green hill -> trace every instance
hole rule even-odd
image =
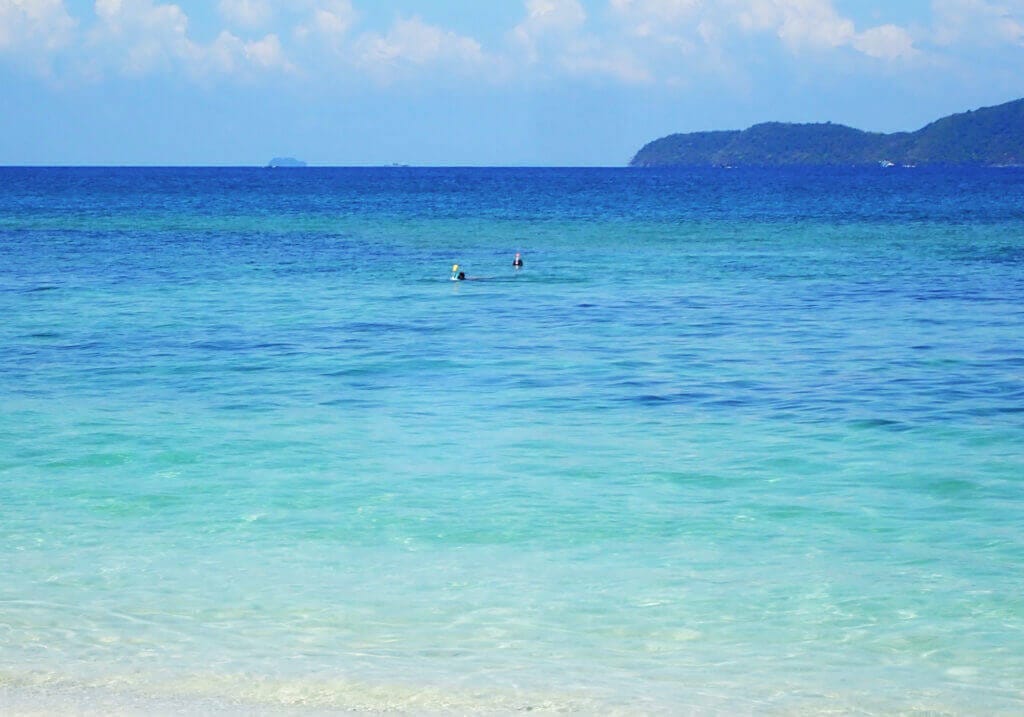
[[[1024,165],[1024,98],[1006,104],[948,116],[911,133],[871,133],[832,123],[816,124],[763,123],[744,130],[675,134],[647,143],[629,164],[639,167],[675,166],[785,166],[789,165],[850,166],[875,165],[884,162],[915,165],[961,165],[986,166]]]

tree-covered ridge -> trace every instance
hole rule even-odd
[[[911,133],[870,133],[838,124],[809,124],[763,123],[744,130],[675,134],[648,143],[633,158],[630,166],[699,166],[876,165],[883,162],[913,165],[966,165],[983,166],[1024,165],[1024,98],[1005,104],[948,116]]]

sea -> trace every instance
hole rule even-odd
[[[597,715],[1018,715],[1024,713],[1024,169],[234,168],[0,168],[0,715],[592,714]],[[455,263],[470,279],[451,281]]]

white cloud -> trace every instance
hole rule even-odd
[[[777,35],[785,44],[794,49],[806,47],[827,48],[835,48],[851,44],[856,36],[854,22],[840,15],[832,6],[830,0],[774,0],[778,17],[775,23]]]
[[[205,69],[207,73],[215,73],[229,75],[239,70],[239,58],[244,55],[244,42],[232,33],[225,30],[220,33],[213,43],[209,45],[205,54]]]
[[[911,57],[916,53],[911,35],[903,28],[891,24],[887,24],[869,29],[855,37],[852,44],[859,51],[871,57],[882,59],[893,59]]]
[[[854,22],[837,11],[830,0],[736,0],[742,7],[740,22],[747,30],[774,31],[781,41],[792,51],[807,49],[831,49],[849,47],[870,57],[891,60],[910,57],[916,54],[912,37],[906,29],[893,24],[886,24],[858,32]]]
[[[791,52],[797,53],[807,50],[826,50],[846,47],[878,59],[893,59],[910,56],[915,52],[910,34],[903,28],[890,24],[875,27],[859,32],[854,22],[837,11],[830,0],[609,0],[609,7],[634,35],[656,41],[659,45],[677,48],[692,53],[702,50],[717,52],[722,42],[737,31],[748,34],[773,34]]]
[[[524,4],[525,16],[510,34],[514,47],[526,53],[519,59],[541,74],[563,73],[574,76],[607,77],[626,84],[640,84],[650,82],[652,78],[647,68],[616,32],[601,38],[587,29],[587,15],[578,0],[526,0]]]
[[[830,0],[737,0],[734,4],[739,27],[751,32],[774,32],[787,47],[794,50],[806,48],[833,48],[851,44],[856,35],[854,22],[836,12]]]
[[[999,3],[994,3],[987,0],[932,0],[934,22],[933,39],[940,47],[963,43],[987,46],[1002,44],[1024,45],[1024,0],[1005,0]]]
[[[106,54],[110,63],[125,73],[139,75],[158,70],[171,70],[179,66],[195,77],[204,78],[212,74],[228,74],[257,70],[293,70],[294,66],[286,58],[277,35],[267,35],[261,40],[246,42],[227,31],[222,31],[212,43],[205,45],[193,41],[188,34],[189,18],[178,5],[157,3],[152,0],[96,0],[95,9],[99,24],[92,34],[93,51]]]
[[[273,16],[273,10],[269,0],[219,0],[218,8],[222,16],[229,22],[241,27],[254,28],[265,26]]]
[[[526,48],[531,61],[536,61],[538,57],[537,43],[543,36],[552,34],[564,36],[580,28],[586,21],[586,12],[577,0],[525,0],[526,18],[513,29],[513,37]]]
[[[693,18],[701,8],[701,0],[610,0],[610,8],[621,17],[633,19],[629,29],[631,33],[639,37],[650,37],[657,34],[660,27],[676,24]]]
[[[444,62],[453,62],[470,67],[482,64],[486,60],[481,45],[476,40],[427,23],[417,17],[397,19],[386,34],[368,33],[360,38],[357,45],[358,63],[365,66],[378,69],[397,66],[402,64],[423,65]]]
[[[188,17],[179,6],[171,4],[155,4],[150,0],[95,0],[95,12],[100,21],[100,27],[96,33],[97,42],[106,43],[106,49],[122,57],[122,69],[133,74],[142,74],[154,69],[183,60],[191,62],[200,60],[201,49],[187,37]]]
[[[526,0],[527,17],[516,27],[517,34],[531,36],[552,30],[564,30],[573,29],[583,24],[586,19],[586,14],[583,8],[577,0]]]
[[[63,0],[0,0],[0,51],[54,51],[66,46],[71,40],[77,23],[68,13]]]
[[[350,0],[330,0],[317,3],[313,8],[306,22],[298,26],[294,33],[297,38],[302,39],[315,35],[335,43],[350,30],[358,18],[358,14]]]
[[[691,15],[701,4],[701,0],[610,0],[610,6],[620,12],[638,12],[646,16],[659,18],[665,21],[676,21]]]
[[[178,72],[196,79],[298,71],[290,57],[299,57],[308,77],[326,76],[343,66],[353,73],[388,79],[415,72],[417,77],[474,74],[498,81],[512,77],[598,77],[625,84],[686,84],[701,74],[723,79],[746,75],[745,66],[758,60],[750,49],[752,38],[766,39],[794,55],[820,55],[837,50],[883,62],[901,62],[948,46],[1014,44],[1024,46],[1024,0],[932,0],[932,19],[923,18],[913,30],[889,23],[859,26],[839,9],[837,0],[522,0],[521,20],[508,29],[503,47],[486,49],[475,38],[432,23],[418,16],[400,16],[390,24],[354,32],[361,17],[353,2],[369,4],[372,0],[218,0],[210,5],[219,11],[224,27],[213,41],[197,41],[184,8],[197,7],[202,0],[93,0],[96,21],[81,34],[62,0],[0,0],[0,52],[45,58],[43,65],[82,68],[79,74]]]
[[[244,46],[244,55],[251,63],[264,69],[274,69],[291,71],[296,68],[287,60],[280,41],[276,34],[268,34],[261,40],[248,42]]]

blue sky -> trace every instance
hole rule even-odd
[[[877,131],[914,129],[942,115],[1024,97],[1024,0],[392,0],[0,0],[0,164],[261,165],[274,156],[292,155],[316,165],[623,165],[644,142],[673,132],[746,127],[759,121],[832,121]]]

